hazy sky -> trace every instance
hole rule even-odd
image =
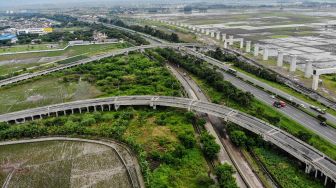
[[[66,4],[77,5],[91,3],[98,5],[103,3],[116,4],[126,4],[131,2],[142,3],[146,2],[165,3],[182,3],[195,1],[199,2],[203,0],[201,0],[0,0],[0,8],[11,7],[15,8],[15,7],[19,8],[20,6],[33,5],[51,4],[56,5]],[[205,2],[212,3],[210,2],[223,3],[230,3],[234,2],[239,3],[251,3],[256,2],[260,3],[260,2],[264,3],[266,2],[273,3],[277,1],[278,0],[204,0],[202,1]],[[287,1],[304,1],[302,0],[284,0]],[[319,1],[317,0],[310,0],[313,1]],[[328,0],[322,0],[325,1],[330,1]],[[336,0],[331,0],[333,1],[331,2],[336,1]]]

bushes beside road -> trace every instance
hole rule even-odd
[[[253,99],[253,95],[248,92],[244,92],[238,89],[233,85],[229,82],[223,80],[223,75],[219,73],[215,70],[210,68],[200,60],[193,57],[188,56],[184,56],[173,51],[169,49],[158,49],[156,50],[159,54],[170,62],[182,67],[200,78],[205,80],[209,85],[213,87],[218,91],[222,93],[230,99],[234,101],[238,104],[244,106],[250,106]]]
[[[206,187],[202,184],[205,182],[209,185],[213,185],[214,181],[208,176],[209,169],[194,134],[194,130],[190,120],[185,115],[186,111],[170,108],[160,108],[156,110],[141,107],[135,108],[130,107],[126,108],[122,108],[118,111],[106,112],[99,112],[53,118],[16,125],[10,125],[0,123],[0,140],[18,138],[31,137],[31,138],[43,136],[56,135],[82,136],[92,138],[102,138],[115,139],[125,143],[137,154],[147,187],[189,187],[193,188],[200,187]],[[159,118],[161,123],[159,124],[155,123]]]
[[[228,62],[233,63],[233,65],[247,72],[257,76],[263,79],[267,79],[266,80],[278,83],[280,83],[277,78],[277,75],[268,70],[264,68],[254,66],[245,62],[240,61],[237,57],[237,56],[232,55],[222,51],[219,47],[215,51],[211,51],[207,52],[207,55],[216,59],[223,62]]]
[[[229,107],[234,108],[268,122],[286,131],[311,145],[327,155],[333,159],[336,159],[336,145],[332,144],[298,123],[269,106],[257,100],[253,97],[249,98],[248,103],[242,100],[244,94],[234,95],[238,93],[244,93],[236,88],[229,82],[228,85],[227,90],[221,90],[221,88],[216,87],[217,80],[223,82],[223,78],[221,74],[212,69],[209,68],[209,65],[193,57],[186,55],[184,56],[175,52],[172,50],[167,50],[157,49],[158,53],[169,61],[181,66],[192,73],[200,79],[195,79],[205,92],[207,92],[212,101],[218,103],[223,104]]]
[[[168,34],[160,30],[155,29],[147,25],[146,26],[134,25],[128,25],[121,20],[119,19],[114,19],[110,20],[105,18],[99,18],[99,21],[104,23],[111,24],[122,27],[126,28],[143,33],[159,38],[165,40],[172,42],[181,42],[177,34],[174,33]]]

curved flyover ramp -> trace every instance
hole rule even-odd
[[[306,164],[306,172],[308,173],[312,171],[324,173],[326,180],[330,177],[332,181],[336,182],[336,162],[326,156],[314,148],[282,130],[254,117],[221,105],[184,98],[164,96],[119,96],[121,97],[116,97],[93,99],[60,104],[32,109],[11,113],[0,115],[0,122],[18,123],[31,120],[54,116],[100,110],[105,111],[113,109],[117,109],[121,106],[144,106],[149,105],[155,109],[157,106],[161,106],[181,108],[192,110],[209,114],[222,118],[227,121],[230,121],[240,126],[261,136],[266,140],[274,144]]]

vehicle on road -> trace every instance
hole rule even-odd
[[[236,76],[237,75],[237,71],[234,69],[230,68],[226,71],[229,73]]]
[[[325,109],[321,109],[317,107],[312,105],[311,107],[310,105],[310,108],[320,113],[321,114],[326,114]]]
[[[276,95],[274,95],[269,96],[273,99],[277,98],[274,96]]]
[[[323,126],[327,126],[327,123],[323,121],[319,123],[321,124],[319,125]]]
[[[276,101],[273,103],[273,107],[274,106],[278,108],[281,108],[286,107],[286,103],[283,101]]]

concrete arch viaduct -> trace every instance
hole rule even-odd
[[[116,110],[121,106],[150,106],[155,109],[158,106],[173,107],[186,109],[209,114],[222,118],[226,121],[232,122],[252,132],[262,136],[263,139],[279,147],[293,156],[306,164],[306,173],[315,172],[315,177],[324,175],[326,185],[329,180],[336,182],[336,162],[314,148],[282,130],[254,117],[227,107],[211,103],[184,98],[163,96],[121,96],[119,97],[92,99],[59,104],[37,108],[21,111],[0,115],[0,122],[19,123],[32,120],[45,118],[51,116],[57,116],[83,112]]]

